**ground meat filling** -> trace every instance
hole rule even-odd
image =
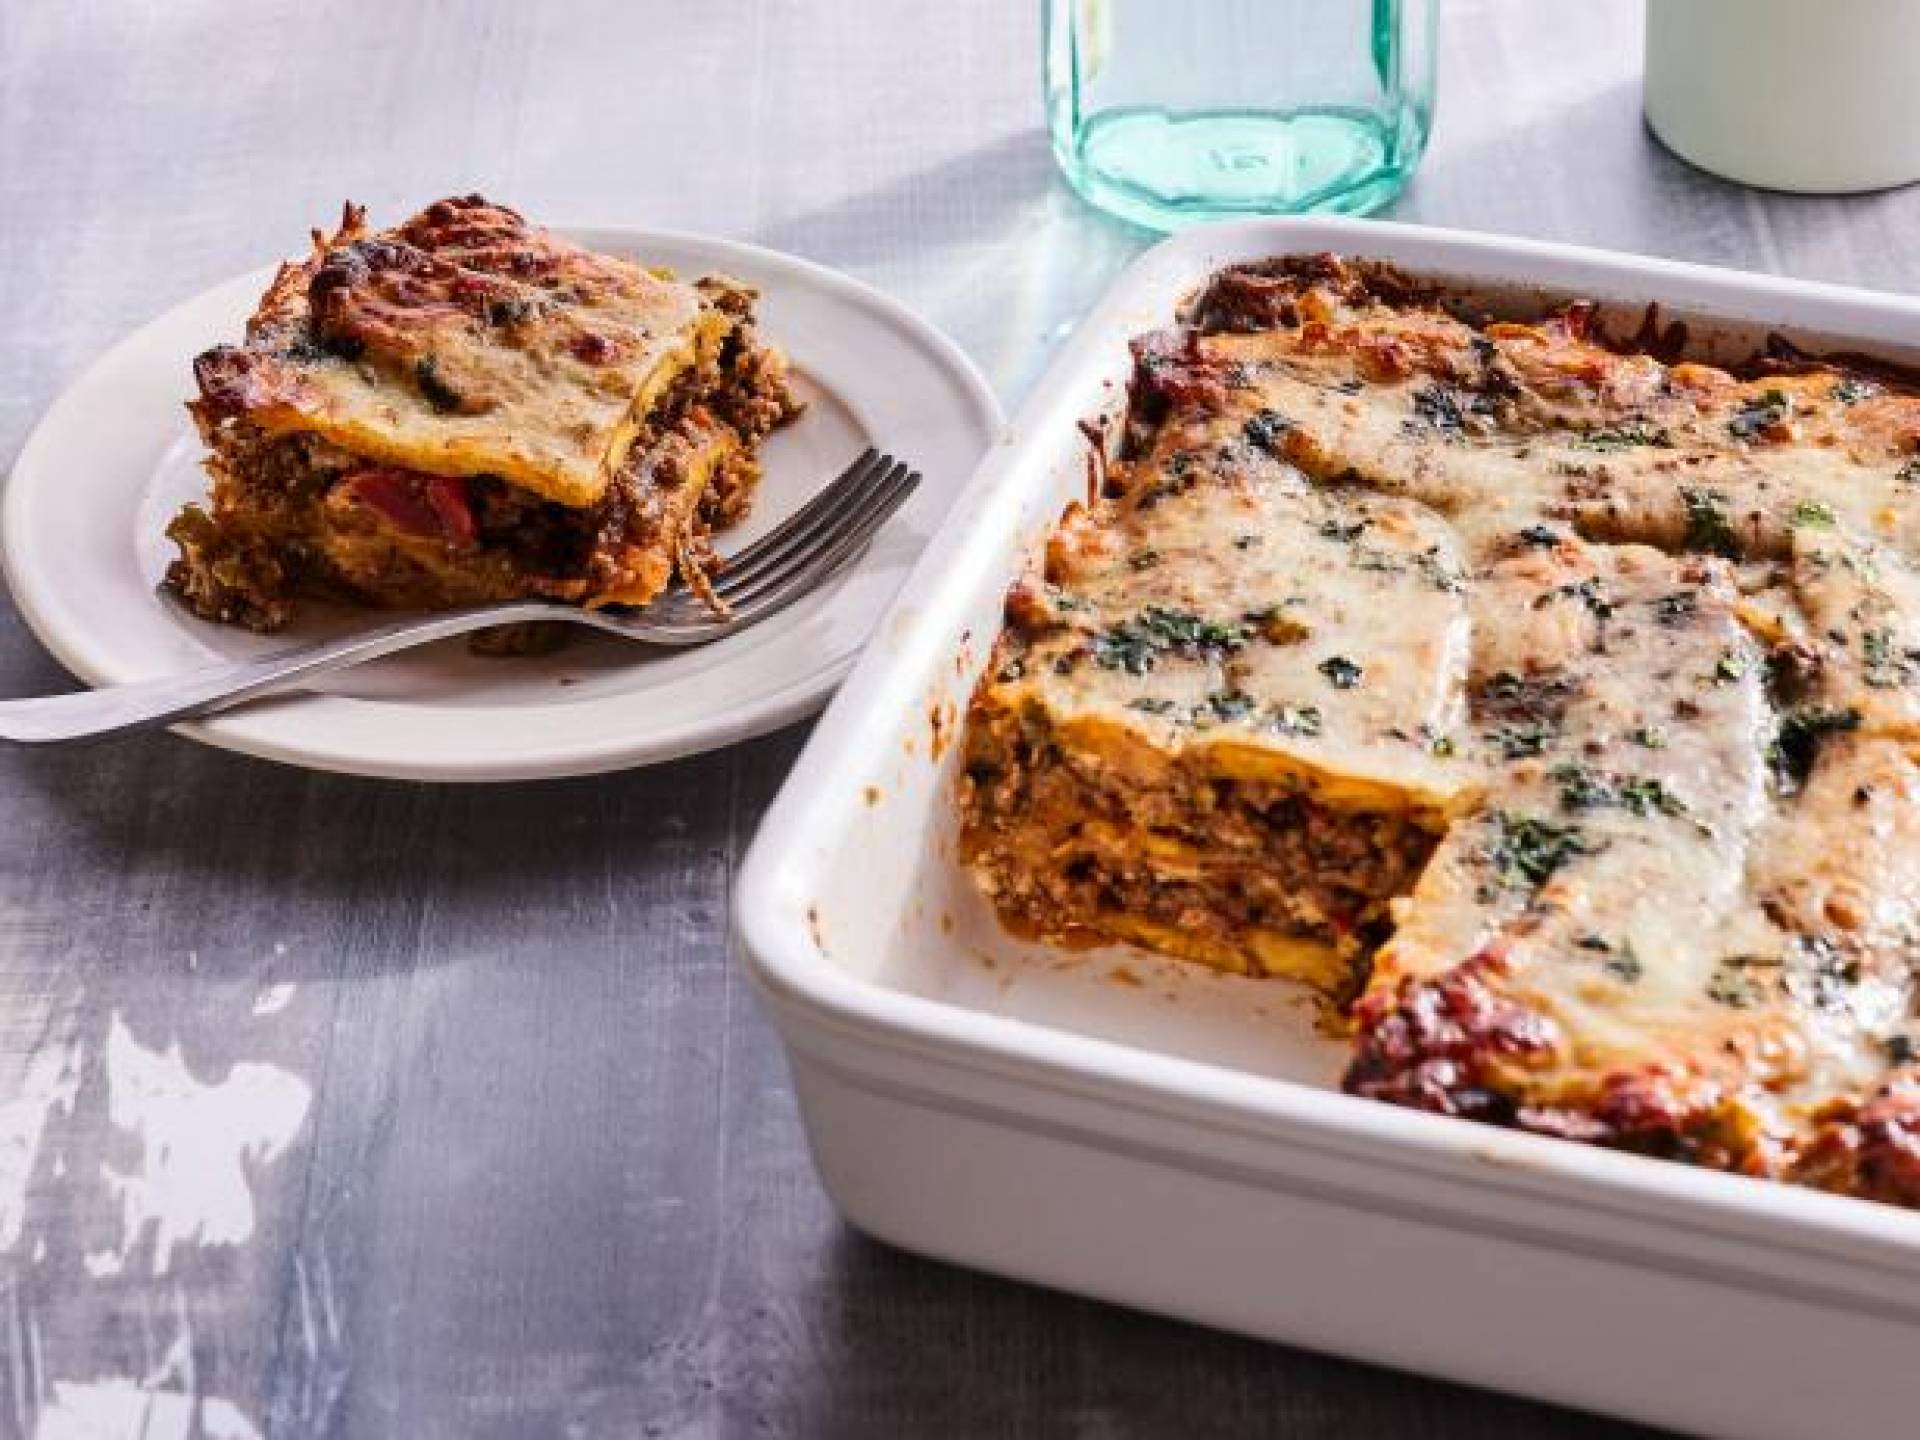
[[[1281,784],[1169,774],[1163,784],[1118,783],[1068,747],[1053,746],[1034,715],[1018,721],[1001,712],[972,727],[966,768],[964,858],[985,881],[998,907],[1040,937],[1060,939],[1111,932],[1115,916],[1143,916],[1233,951],[1252,929],[1312,941],[1357,957],[1384,937],[1389,901],[1408,891],[1437,844],[1438,834],[1404,813],[1335,810]],[[1258,956],[1245,953],[1250,968],[1259,969]]]

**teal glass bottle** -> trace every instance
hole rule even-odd
[[[1278,213],[1371,211],[1400,192],[1425,148],[1434,107],[1437,0],[1043,0],[1045,98],[1054,155],[1071,186],[1096,206],[1135,223],[1162,231],[1199,221]]]

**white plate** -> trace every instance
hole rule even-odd
[[[834,1202],[855,1225],[902,1246],[1024,1279],[1249,1333],[1702,1433],[1752,1440],[1852,1440],[1912,1432],[1920,1388],[1920,1213],[1407,1110],[1340,1093],[1344,1046],[1317,1033],[1300,986],[1221,975],[1115,948],[1073,953],[1015,942],[991,915],[955,859],[956,729],[999,626],[1004,592],[1067,503],[1086,494],[1087,445],[1075,423],[1125,404],[1129,337],[1167,322],[1178,300],[1221,264],[1269,255],[1330,250],[1388,260],[1501,308],[1538,309],[1541,292],[1595,296],[1629,332],[1650,300],[1684,322],[1700,354],[1749,353],[1773,326],[1808,344],[1920,364],[1920,301],[1550,245],[1351,220],[1300,218],[1194,228],[1136,261],[1061,350],[965,494],[770,808],[734,891],[742,952],[784,1044],[813,1156]]]
[[[759,735],[811,712],[830,694],[1002,423],[992,392],[958,347],[892,299],[843,275],[773,251],[701,237],[628,228],[566,228],[584,246],[668,266],[688,277],[720,270],[759,286],[761,330],[790,356],[807,413],[766,442],[763,491],[749,521],[723,538],[722,551],[751,542],[871,444],[912,463],[925,476],[920,490],[851,573],[783,614],[708,648],[663,654],[583,631],[555,656],[506,659],[473,657],[459,640],[370,664],[293,695],[178,728],[179,732],[225,748],[321,769],[419,780],[495,781],[587,773],[660,761]],[[77,676],[95,685],[157,677],[350,628],[367,613],[315,608],[291,630],[269,638],[201,623],[160,601],[154,590],[172,552],[161,531],[182,503],[204,492],[200,445],[184,412],[192,357],[212,344],[237,339],[270,271],[237,278],[179,306],[130,336],[97,362],[46,413],[15,464],[0,507],[0,553],[16,604],[41,641]]]

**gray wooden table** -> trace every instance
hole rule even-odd
[[[1236,1339],[959,1272],[881,1248],[839,1225],[812,1176],[777,1050],[729,957],[725,920],[732,872],[805,727],[732,751],[603,781],[448,790],[305,774],[159,737],[94,752],[0,755],[0,1432],[9,1437],[398,1436],[1196,1434],[1594,1436],[1626,1433],[1603,1422]],[[1053,180],[1039,123],[1034,12],[1028,1],[593,4],[8,0],[0,8],[0,457],[14,454],[40,411],[91,356],[158,309],[288,249],[350,196],[388,217],[438,194],[478,188],[544,217],[648,223],[748,238],[843,267],[900,295],[954,334],[1011,402],[1139,238],[1086,212]],[[1897,288],[1920,286],[1920,191],[1838,202],[1759,196],[1693,174],[1647,141],[1637,113],[1637,4],[1449,0],[1435,146],[1399,216]],[[31,693],[68,683],[9,610],[0,616],[0,693]]]

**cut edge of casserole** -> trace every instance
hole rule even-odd
[[[1230,442],[1231,461],[1194,457],[1197,437],[1169,424],[1151,454],[1110,472],[1109,495],[1072,513],[1052,538],[1042,572],[1009,597],[1007,627],[970,712],[964,854],[1001,906],[1038,936],[1126,938],[1230,970],[1295,976],[1343,999],[1353,992],[1356,960],[1385,929],[1387,900],[1410,884],[1456,810],[1471,799],[1475,777],[1447,753],[1462,710],[1467,615],[1457,553],[1439,516],[1406,499],[1325,492],[1243,436]],[[1393,616],[1391,624],[1356,623],[1375,612]]]

